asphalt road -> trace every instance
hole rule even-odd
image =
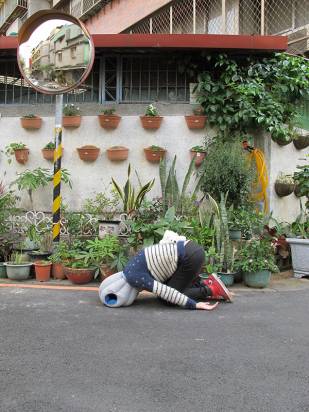
[[[167,307],[152,298],[143,298],[130,308],[114,309],[103,308],[94,291],[61,291],[0,288],[0,412],[91,412],[162,412],[265,411],[270,412],[309,411],[309,290],[285,292],[243,294],[232,304],[223,304],[214,312],[192,311]]]

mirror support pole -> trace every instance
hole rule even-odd
[[[54,135],[55,139],[54,162],[53,190],[53,206],[52,210],[53,216],[53,242],[57,244],[60,240],[60,236],[61,202],[61,170],[62,148],[62,123],[63,101],[63,94],[59,94],[61,95],[56,95],[55,118],[55,128]]]

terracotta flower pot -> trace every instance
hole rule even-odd
[[[39,117],[29,118],[25,118],[23,117],[19,120],[21,120],[21,126],[26,129],[40,129],[42,124],[42,119]]]
[[[144,129],[159,129],[161,125],[163,118],[162,116],[140,116],[141,121]]]
[[[198,167],[201,165],[206,156],[206,153],[204,152],[199,152],[190,150],[191,159],[195,158],[195,166]]]
[[[164,158],[166,151],[165,149],[158,150],[154,150],[150,148],[144,148],[145,155],[147,160],[152,163],[159,163],[162,158]]]
[[[29,153],[29,149],[27,148],[23,149],[15,149],[14,153],[15,155],[16,161],[22,164],[24,164],[28,161]]]
[[[95,269],[93,268],[76,268],[68,267],[64,266],[64,274],[72,283],[79,284],[83,284],[88,283],[92,281],[94,277]]]
[[[128,157],[129,149],[125,147],[121,146],[115,146],[108,149],[107,150],[107,156],[109,160],[114,161],[122,161],[127,159]]]
[[[77,116],[63,116],[63,120],[62,121],[63,127],[70,128],[77,128],[80,126],[81,122],[81,116],[79,115],[75,115]]]
[[[100,271],[102,281],[103,280],[108,277],[116,273],[115,269],[112,268],[106,264],[103,264],[100,267]]]
[[[43,157],[44,158],[49,161],[53,161],[54,159],[54,149],[42,149],[42,153]],[[62,146],[62,154],[64,149]]]
[[[189,129],[202,129],[204,128],[206,123],[206,119],[207,119],[205,115],[187,115],[189,116],[185,116],[185,118],[187,125]]]
[[[84,161],[91,162],[95,161],[98,157],[100,152],[100,148],[97,147],[92,145],[86,145],[78,149],[77,147],[77,149],[80,159]]]
[[[52,263],[48,263],[40,261],[38,261],[34,263],[35,268],[35,272],[36,280],[40,282],[49,281],[50,279],[50,275]]]
[[[299,136],[298,135],[297,139],[294,139],[293,142],[294,145],[297,150],[301,150],[307,148],[309,145],[309,134],[305,134],[307,135]]]
[[[121,116],[117,115],[108,115],[100,114],[99,116],[98,114],[99,122],[102,128],[107,129],[116,129],[118,126],[120,122],[121,118]]]
[[[61,263],[53,263],[52,270],[52,274],[53,278],[62,280],[66,278],[66,276],[64,274],[63,264]]]
[[[276,194],[280,197],[284,197],[290,195],[294,190],[295,186],[294,184],[282,183],[276,182],[275,185],[275,190]]]

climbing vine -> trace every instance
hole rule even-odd
[[[291,56],[284,53],[280,53],[267,58],[249,57],[230,58],[225,54],[214,56],[207,56],[207,60],[211,63],[212,69],[208,69],[198,75],[197,93],[199,102],[203,107],[208,119],[209,124],[218,129],[218,135],[226,138],[237,135],[248,133],[250,129],[259,127],[270,133],[273,140],[289,140],[293,132],[297,111],[297,102],[309,91],[309,61],[301,57]]]

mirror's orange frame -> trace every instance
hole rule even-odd
[[[53,10],[42,10],[35,13],[27,19],[20,29],[18,35],[17,61],[18,63],[19,69],[23,77],[32,88],[41,93],[46,94],[52,95],[61,94],[68,92],[76,88],[85,81],[89,74],[92,68],[94,62],[95,52],[94,44],[91,36],[85,25],[78,19],[73,16],[69,14]],[[90,46],[90,58],[88,66],[84,73],[81,77],[78,82],[71,86],[61,90],[61,92],[58,90],[53,90],[47,91],[33,85],[24,74],[23,68],[20,63],[19,53],[19,49],[22,44],[26,42],[37,27],[43,23],[47,21],[54,19],[61,19],[69,21],[81,27],[85,35],[88,37]]]

